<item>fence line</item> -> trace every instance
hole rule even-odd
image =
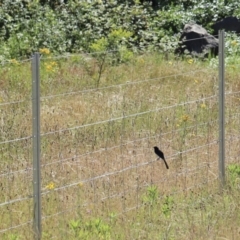
[[[184,39],[183,38],[180,42],[179,40],[179,43],[190,42],[199,40],[203,39],[207,39],[209,37],[200,37],[198,38]],[[216,34],[214,37],[217,36]]]
[[[12,171],[7,173],[0,174],[0,177],[10,175],[12,174],[13,175],[17,173],[24,173],[22,172],[26,173],[26,171],[29,171],[34,169],[32,168],[28,168],[26,169],[27,168],[20,170],[16,171]]]
[[[25,222],[25,223],[10,227],[6,229],[1,230],[0,228],[0,233],[3,233],[8,231],[12,229],[16,229],[17,228],[22,227],[28,224],[32,224],[34,222],[32,221],[27,221],[29,222]]]
[[[138,185],[133,186],[129,191],[125,191],[121,192],[120,193],[105,197],[100,199],[102,201],[112,198],[118,197],[122,197],[126,192],[132,192],[132,189],[136,189],[151,186],[151,184],[147,183],[144,184],[140,186]],[[65,212],[67,211],[63,211],[52,215],[47,216],[43,216],[43,219],[49,218]],[[204,180],[204,182],[197,185],[192,186],[192,187],[186,188],[188,190],[193,188],[194,187],[199,186],[200,186],[206,182]],[[172,195],[177,193],[181,193],[183,191],[181,190],[178,191],[170,193]],[[215,174],[215,178],[211,181],[214,181],[218,179],[218,178]],[[89,205],[90,204],[84,204],[80,206],[85,207]],[[77,207],[73,207],[70,211],[78,207],[79,207],[78,205]],[[164,181],[160,181],[157,183],[163,183]],[[188,173],[192,171],[187,171],[184,173]],[[161,198],[164,196],[159,196],[159,198]],[[178,172],[177,175],[180,175]],[[194,169],[197,170],[197,169],[198,168]],[[164,180],[166,181],[168,180]],[[122,214],[121,212],[120,214]]]
[[[58,59],[68,58],[73,57],[85,55],[83,56],[89,56],[101,54],[105,54],[117,52],[120,50],[114,49],[113,50],[101,51],[95,52],[91,52],[73,53],[69,53],[61,55],[55,56],[48,56],[50,57],[42,56],[41,54],[40,58],[41,60]],[[204,39],[208,38],[203,36],[203,37],[192,38],[190,39],[185,39],[177,42],[179,43],[188,42]],[[29,58],[20,60],[16,60],[17,62],[17,64],[23,63],[30,62],[32,61],[32,57]],[[0,62],[1,65],[4,65],[15,64],[11,58],[10,60],[6,60],[2,62]],[[171,42],[170,41],[162,42],[160,43],[172,44],[176,44],[176,40],[175,40]],[[220,36],[218,35],[213,35],[213,37],[217,38]],[[134,50],[131,48],[126,48],[129,50]],[[239,33],[235,33],[236,35],[240,35]],[[226,35],[228,34],[226,31]]]
[[[40,164],[41,158],[40,153],[41,149],[40,126],[40,61],[39,57],[40,57],[39,53],[35,53],[33,57],[32,64],[32,128],[33,142],[32,146],[33,156],[33,194],[34,206],[34,210],[33,214],[34,218],[33,222],[34,222],[33,228],[34,228],[35,239],[40,240],[42,231],[41,218],[41,207],[42,209],[41,202],[41,168]]]
[[[73,95],[78,94],[91,92],[103,90],[120,87],[131,85],[139,84],[147,82],[152,81],[160,80],[172,77],[177,77],[182,76],[193,73],[202,72],[208,72],[204,70],[197,70],[195,71],[191,71],[183,73],[177,74],[173,74],[161,77],[155,78],[150,78],[142,80],[133,80],[131,83],[130,81],[128,82],[116,85],[117,84],[113,85],[104,87],[95,88],[91,89],[87,89],[79,91],[74,91],[66,93],[59,94],[46,96],[41,96],[41,101],[46,99],[50,99],[56,97],[60,97],[69,95]],[[9,102],[5,102],[1,103],[0,101],[0,106],[23,103],[32,100],[32,98],[28,98],[30,99],[15,101]]]
[[[197,185],[195,185],[191,187],[186,188],[185,190],[177,191],[170,193],[170,195],[175,195],[179,193],[182,193],[184,191],[188,191],[194,188],[194,189],[207,184],[208,183],[202,182],[204,183],[201,183]],[[122,215],[133,210],[135,210],[145,205],[145,203],[141,203],[143,204],[140,204],[134,207],[130,208],[129,208],[123,212],[121,213],[116,214],[118,215]],[[217,178],[219,177],[215,177],[215,179],[211,181],[213,182],[219,179]],[[163,198],[161,195],[159,198]]]
[[[28,137],[18,138],[14,139],[1,142],[0,141],[0,145],[3,144],[9,143],[16,142],[24,140],[28,140],[32,138],[32,136],[26,136]]]
[[[240,91],[237,91],[233,92],[225,92],[225,95],[231,95],[240,94]]]
[[[27,102],[27,100],[22,100],[18,101],[8,102],[0,103],[0,106],[4,106],[13,104],[17,104]]]
[[[117,117],[105,120],[92,123],[90,123],[83,125],[70,128],[62,129],[55,131],[48,132],[46,133],[42,133],[41,136],[44,136],[57,133],[61,133],[67,131],[75,130],[76,129],[88,127],[105,123],[121,120],[128,118],[139,116],[153,112],[157,112],[157,111],[169,109],[179,106],[184,106],[191,103],[195,103],[209,99],[216,97],[215,95],[208,97],[199,99],[197,100],[193,100],[186,102],[169,106],[158,108],[150,110],[144,112],[136,113],[128,115],[120,116],[122,117]]]
[[[87,127],[104,123],[120,120],[127,118],[132,118],[130,117],[138,116],[152,112],[168,109],[180,106],[182,106],[193,103],[196,103],[214,98],[216,98],[216,95],[211,95],[213,96],[210,96],[186,102],[176,104],[169,106],[167,106],[151,110],[134,114],[129,115],[122,117],[115,118],[109,119],[103,121],[91,123],[92,124],[87,124],[79,126],[72,128],[68,128],[50,132],[40,134],[42,135],[40,136],[45,136],[51,134],[59,133],[61,132],[73,130],[75,129]],[[18,138],[1,142],[0,143],[1,144],[9,143],[23,140],[27,140],[32,138],[32,136],[28,136],[26,137]],[[235,94],[236,94],[240,93],[240,91],[236,92],[227,92],[226,95]],[[211,120],[210,122],[212,122]]]
[[[114,112],[117,116],[108,118],[104,116],[104,120],[96,121],[72,127],[51,131],[35,132],[30,136],[3,141],[0,145],[34,139],[38,134],[42,141],[42,163],[39,157],[35,157],[35,163],[28,167],[28,160],[32,158],[32,153],[23,153],[24,149],[19,149],[11,144],[7,147],[14,149],[3,157],[3,161],[11,159],[10,164],[4,162],[7,172],[0,171],[0,177],[3,181],[4,190],[9,192],[9,196],[0,199],[0,207],[13,218],[13,212],[8,212],[9,204],[13,209],[22,207],[26,201],[33,200],[34,204],[30,206],[28,210],[35,213],[32,221],[26,221],[32,217],[26,216],[23,224],[19,224],[15,221],[9,219],[0,231],[0,233],[9,232],[13,229],[22,227],[30,223],[34,225],[34,239],[41,239],[42,220],[46,225],[49,218],[54,218],[62,214],[72,213],[71,219],[74,219],[76,209],[93,206],[98,211],[100,201],[107,206],[107,213],[116,207],[117,214],[122,214],[140,207],[143,205],[141,198],[146,191],[146,187],[159,184],[162,188],[160,197],[171,194],[181,193],[215,181],[219,179],[217,167],[217,153],[220,146],[217,134],[218,118],[214,108],[209,107],[204,115],[205,119],[198,119],[198,104],[207,102],[215,106],[218,102],[218,93],[203,97],[204,93],[200,98],[188,100],[184,102],[158,107],[161,102],[155,107],[141,108],[136,112],[125,115],[124,110]],[[21,103],[32,100],[34,106],[37,97],[45,105],[44,100],[83,93],[88,94],[95,91],[99,91],[161,80],[199,73],[208,73],[208,69],[199,69],[176,74],[171,74],[164,76],[134,80],[128,79],[129,82],[102,87],[42,96],[33,96],[28,100],[0,103],[0,106],[4,106]],[[108,135],[99,137],[100,145],[93,141],[98,135],[97,129],[87,133],[86,129],[115,121],[120,123],[118,128],[112,131],[120,131],[116,141]],[[170,168],[167,172],[162,168],[163,164],[150,150],[154,144],[160,144],[164,149],[166,160],[169,161]],[[196,108],[190,117],[194,119],[183,126],[177,127],[177,112],[179,107],[184,107],[183,113],[189,109]],[[82,137],[76,138],[75,142],[60,133],[64,132],[81,129]],[[31,194],[26,194],[23,187],[30,179],[34,178],[33,183],[37,186]],[[170,116],[166,114],[169,119],[169,126],[164,129],[160,123],[164,112],[169,110]],[[231,132],[224,137],[225,141],[231,143],[235,140],[240,140],[237,134]],[[137,122],[139,115],[143,120],[128,128],[125,125],[125,119],[134,118]],[[43,57],[38,55],[41,60],[68,58],[76,55]],[[12,189],[11,185],[18,181],[23,181],[16,194]],[[223,91],[223,95],[232,97],[240,93],[240,91],[235,91],[228,92]],[[176,184],[176,190],[168,189],[167,185],[169,181]],[[226,115],[225,120],[236,119],[239,114]],[[40,68],[36,64],[32,74],[39,74]],[[15,167],[11,167],[16,159],[24,159]],[[126,203],[128,195],[133,195],[133,200],[129,200],[129,204]],[[40,169],[45,169],[42,173],[42,179],[40,179]],[[34,62],[36,55],[29,60]],[[48,204],[55,203],[49,206],[54,209],[48,209]],[[34,128],[40,127],[39,121]],[[151,101],[160,101],[157,97]],[[33,118],[40,117],[33,113]],[[35,75],[33,82],[39,77]],[[40,151],[40,141],[37,147]],[[80,190],[76,188],[83,184]],[[204,178],[196,177],[201,174]],[[173,142],[173,138],[180,138]],[[27,211],[24,206],[22,212]],[[184,134],[191,133],[190,137]],[[149,124],[146,128],[143,124]],[[60,136],[52,136],[57,133]],[[52,172],[57,172],[53,176]]]
[[[151,161],[142,163],[137,165],[133,165],[129,167],[124,168],[120,170],[112,172],[109,172],[105,174],[90,178],[81,180],[82,181],[75,182],[65,186],[59,187],[54,188],[54,191],[62,190],[63,189],[74,186],[78,185],[81,183],[85,183],[92,182],[92,181],[118,174],[129,170],[134,169],[148,165],[158,161],[160,160],[153,160]],[[194,150],[200,149],[203,147],[205,147],[218,142],[216,141],[213,142],[197,148],[193,148],[176,154],[171,155],[168,159],[169,160],[173,159],[174,156],[178,156],[179,154],[184,153],[190,152]],[[188,169],[179,173],[175,173],[169,175],[171,176],[179,176],[185,173],[188,173],[195,170],[200,169],[199,165],[197,168],[191,169],[190,170]],[[40,194],[44,195],[51,192],[52,191],[45,191],[47,192],[43,192]],[[209,164],[207,163],[205,164],[201,164],[204,165]]]
[[[194,189],[202,186],[208,184],[208,182],[206,181],[203,182],[198,184],[187,188],[183,190],[175,191],[172,192],[168,195],[175,195],[184,191],[188,191],[194,188]],[[43,220],[54,217],[58,215],[64,214],[64,213],[73,211],[75,209],[79,207],[81,206],[75,206],[76,207],[69,208],[69,209],[65,211],[61,211],[57,213],[47,216],[43,216],[42,218]],[[116,214],[116,216],[122,215],[128,212],[136,209],[141,207],[145,205],[147,203],[140,203],[133,207],[127,209],[122,212]],[[215,182],[216,180],[220,180],[219,179],[215,174],[215,178],[211,180],[211,182]],[[120,193],[122,194],[117,195],[117,194],[113,196],[112,197],[116,196],[118,197],[122,197],[122,196],[125,192]],[[142,186],[140,187],[146,187],[151,186],[150,184],[146,184]],[[107,199],[111,198],[111,196],[110,197],[102,198],[101,201]],[[84,204],[80,207],[87,207],[88,205],[89,204]],[[163,198],[165,196],[159,196],[159,199]],[[129,190],[129,192],[132,192],[132,190]],[[138,189],[139,187],[135,188]]]
[[[85,183],[94,181],[94,180],[106,177],[129,170],[130,169],[138,168],[139,166],[143,166],[151,164],[160,160],[154,160],[149,162],[148,162],[134,166],[129,167],[121,170],[109,173],[99,176],[87,179],[85,179],[81,181],[70,184],[66,186],[55,188],[54,187],[54,191],[62,190],[62,189],[70,187],[75,186],[81,183]],[[209,162],[201,162],[203,163],[199,166],[195,168],[191,169],[187,169],[182,171],[178,173],[173,173],[168,176],[168,178],[172,176],[173,177],[180,176],[186,173],[196,172],[198,170],[202,168],[205,168],[208,163]],[[0,204],[0,206],[2,206],[15,203],[21,201],[29,200],[30,199],[34,197],[32,196],[27,196],[29,197],[25,197],[11,200],[12,201],[7,201],[3,203]],[[103,198],[101,198],[101,200],[105,200],[116,196],[123,196],[121,195],[125,192],[121,192],[121,193],[110,196]],[[51,191],[42,191],[41,195],[43,196],[49,193],[51,193]],[[147,186],[150,184],[147,184],[142,186],[136,185],[132,186],[132,188],[136,188],[137,189],[139,187]],[[192,150],[196,150],[197,148],[193,149],[191,149],[187,151],[182,152],[182,153],[186,153]],[[162,183],[168,180],[166,177],[164,180],[159,182]],[[171,156],[176,156],[179,154],[175,154]],[[172,157],[171,157],[167,160],[172,159]],[[207,146],[208,146],[208,144],[204,145]],[[86,204],[83,206],[87,206]],[[216,160],[215,163],[217,162]],[[1,229],[0,231],[1,233]]]
[[[43,164],[40,166],[48,166],[53,164],[62,163],[69,160],[74,160],[74,159],[89,155],[90,154],[100,153],[100,152],[112,150],[118,148],[122,146],[125,146],[129,144],[138,142],[144,140],[146,140],[152,138],[156,138],[154,137],[159,136],[164,137],[162,136],[167,135],[174,132],[174,133],[178,132],[182,130],[187,130],[193,128],[197,126],[202,126],[207,125],[210,123],[215,123],[218,121],[216,120],[212,121],[210,121],[206,123],[197,125],[195,125],[188,127],[184,128],[180,128],[174,131],[165,132],[160,134],[158,134],[153,137],[146,137],[138,139],[131,141],[126,142],[128,143],[122,143],[122,144],[111,147],[109,147],[97,150],[82,154],[78,155],[75,155],[71,157],[48,163]],[[185,152],[180,152],[183,153]],[[201,147],[200,145],[199,147]]]
[[[91,178],[82,180],[78,182],[73,183],[65,186],[59,187],[54,189],[54,191],[56,191],[75,186],[81,183],[85,183],[89,182],[102,178],[117,174],[132,169],[138,168],[141,166],[149,165],[150,164],[154,162],[157,162],[157,160],[153,161],[152,161],[125,168],[118,171],[112,172],[106,174]],[[168,160],[172,159],[173,157],[178,155],[181,153],[185,153],[196,150],[197,149],[203,148],[212,144],[214,144],[218,141],[215,141],[208,144],[203,145],[199,147],[186,150],[173,155],[168,157]],[[0,204],[0,206],[5,206],[3,205],[12,204],[21,201],[27,200],[33,197],[34,196],[30,196],[28,197],[15,199],[4,203]],[[190,172],[198,170],[202,167],[200,166],[197,167],[193,169],[188,169],[179,173],[174,173],[170,175],[170,177],[172,176],[174,177],[179,176],[185,173],[188,173],[188,176]],[[121,196],[121,194],[114,194],[114,195],[100,199],[103,200],[118,196]],[[40,193],[43,196],[51,192],[52,191],[48,191]],[[207,163],[202,163],[201,165],[204,167]],[[20,226],[14,226],[13,228],[19,227],[23,225],[18,225]],[[140,187],[139,185],[135,185],[135,187]],[[54,213],[53,217],[55,215]],[[165,180],[161,181],[162,182]]]
[[[118,49],[115,49],[111,50],[103,51],[91,52],[73,53],[69,53],[62,55],[46,57],[47,56],[41,56],[42,61],[43,60],[56,59],[60,59],[73,57],[80,56],[88,56],[104,54],[114,53],[119,51]],[[178,45],[180,43],[204,39],[208,38],[203,36],[204,37],[200,37],[184,40],[185,39],[178,41]],[[176,44],[176,40],[171,42],[170,41],[162,42],[160,43],[168,43],[170,45]],[[127,47],[128,50],[141,50],[135,48]],[[214,35],[214,37],[218,36],[219,35]],[[11,61],[10,59],[9,61]]]
[[[86,52],[71,54],[67,54],[58,56],[42,57],[41,55],[41,59],[44,60],[55,59],[59,59],[73,57],[79,56],[80,57],[84,55],[86,56],[87,55],[105,54],[117,52],[119,51],[116,48],[115,50],[113,49],[114,50],[101,51],[90,53],[91,52]]]
[[[133,80],[132,82],[128,81],[125,83],[103,87],[95,88],[91,89],[87,89],[79,91],[66,93],[59,94],[46,96],[41,97],[41,100],[48,99],[56,97],[60,97],[64,96],[77,94],[81,93],[85,93],[97,91],[104,90],[112,88],[116,88],[125,86],[138,84],[147,82],[152,81],[160,80],[172,77],[177,77],[186,75],[191,73],[204,72],[206,71],[204,70],[197,70],[195,71],[190,71],[185,73],[175,74],[165,76],[156,78],[152,78],[141,80]]]
[[[23,201],[31,199],[33,196],[27,196],[29,197],[24,197],[16,199],[15,199],[1,203],[0,202],[0,206],[9,205],[7,204],[12,204]]]
[[[30,63],[32,59],[33,58],[28,58],[30,59],[16,60],[12,60],[14,59],[8,60],[7,60],[0,62],[0,65],[3,65],[1,66],[6,65],[11,65],[9,64],[17,65],[22,64],[28,62]]]

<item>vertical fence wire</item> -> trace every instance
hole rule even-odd
[[[32,60],[32,126],[33,148],[33,199],[34,203],[33,212],[34,210],[33,217],[33,225],[35,235],[35,239],[37,240],[41,239],[41,176],[40,153],[40,98],[40,62],[39,53],[35,53]]]
[[[224,31],[220,29],[219,34],[219,174],[220,184],[224,186],[225,180],[225,81],[224,76],[225,72],[224,53]]]

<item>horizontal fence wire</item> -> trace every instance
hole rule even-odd
[[[7,66],[11,65],[18,66],[22,64],[29,63],[31,62],[32,58],[27,58],[29,59],[17,59],[19,60],[14,59],[2,61],[1,60],[0,65],[2,65],[4,67],[5,65],[9,65]]]
[[[28,172],[34,169],[30,167],[28,167],[20,170],[14,171],[10,171],[5,173],[1,173],[0,176],[0,177],[4,176],[15,175],[13,174],[18,174],[22,173],[27,174],[26,172],[30,173]]]
[[[55,60],[67,58],[82,56],[88,57],[98,55],[103,55],[101,54],[107,55],[113,53],[119,52],[119,50],[117,49],[111,49],[113,50],[102,51],[90,52],[74,53],[68,53],[63,55],[53,56],[41,56],[41,60]],[[200,40],[206,39],[209,37],[207,36],[203,36],[201,37],[194,38],[188,39],[184,39],[177,41],[174,38],[174,41],[169,41],[169,40],[165,42],[164,41],[160,42],[163,44],[165,43],[169,45],[176,45],[176,41],[179,44],[181,44],[185,42],[192,42]],[[126,47],[126,49],[132,51],[136,51],[140,50],[141,53],[141,50],[136,48]],[[218,37],[218,35],[213,35],[214,38]],[[11,61],[10,59],[9,63]]]
[[[0,233],[2,233],[13,230],[14,229],[15,229],[25,226],[29,224],[32,224],[33,222],[34,221],[29,221],[15,226],[10,227],[6,229],[1,230],[0,228]]]
[[[9,105],[23,103],[27,101],[25,100],[22,100],[18,101],[8,102],[0,103],[0,106],[4,106]]]
[[[131,186],[131,189],[126,191],[120,192],[116,194],[99,199],[102,201],[112,198],[121,198],[127,192],[129,192],[130,193],[139,188],[146,188],[152,185],[148,183],[146,183],[140,186],[136,185],[135,186]],[[55,214],[46,216],[43,216],[43,219],[45,219],[53,217],[57,215],[59,215],[65,212],[71,211],[75,209],[80,206],[77,206],[78,207],[71,208],[65,211],[59,212]],[[202,185],[206,184],[206,181],[203,182],[199,184],[194,185],[190,187],[187,187],[184,191],[187,191],[194,188],[194,187],[198,187]],[[173,191],[169,194],[172,195],[182,193],[183,191],[184,190],[179,190],[177,191]],[[195,172],[200,168],[195,168],[197,169],[187,171],[184,173],[191,173],[191,171],[195,171]],[[215,178],[214,178],[210,181],[213,182],[217,180],[218,178],[214,173]],[[82,207],[86,207],[90,204],[86,204],[88,203],[81,205],[81,208]],[[162,183],[168,180],[163,180],[165,181],[160,181],[156,183]],[[162,198],[164,196],[159,196],[159,198]],[[182,174],[178,174],[178,176],[180,175]],[[123,213],[118,213],[120,214],[124,213],[122,212]],[[135,208],[134,206],[133,209]]]
[[[152,161],[146,162],[136,165],[132,165],[130,166],[114,172],[109,172],[105,174],[96,176],[96,177],[80,180],[82,181],[75,182],[65,186],[57,187],[53,190],[56,191],[70,187],[75,186],[81,183],[85,183],[89,182],[103,178],[113,175],[114,175],[130,170],[135,169],[139,167],[143,167],[143,166],[151,164],[157,161],[158,160],[154,160]],[[216,141],[218,140],[214,141],[205,145],[200,146],[196,148],[189,149],[185,151],[183,151],[168,157],[168,161],[169,160],[173,159],[180,154],[186,153],[199,149],[204,148],[207,146],[209,146],[217,143],[219,141]],[[184,173],[193,171],[192,169],[188,169],[184,171],[179,173],[173,173],[172,176],[176,176],[184,174]],[[51,191],[45,191],[47,192],[42,192],[43,195],[50,192]],[[193,169],[196,170],[200,168],[201,167],[197,167]],[[169,178],[169,175],[168,176]]]
[[[118,148],[122,146],[125,146],[132,143],[136,143],[141,141],[146,140],[157,137],[163,137],[166,135],[173,133],[173,131],[168,131],[170,132],[165,132],[160,134],[156,134],[155,136],[140,138],[141,139],[136,139],[132,141],[128,141],[127,143],[123,143],[123,144],[110,147],[108,147],[85,153],[80,155],[75,155],[68,158],[65,158],[53,161],[49,163],[42,164],[42,168],[44,166],[48,166],[54,164],[60,163],[64,163],[66,161],[74,160],[78,158],[92,154],[99,153],[103,152],[107,150],[112,150]],[[200,127],[205,125],[217,123],[217,120],[212,120],[214,121],[211,121],[201,124],[189,126],[185,128],[179,128],[179,129],[174,131],[174,134],[183,130],[187,130],[192,129],[196,127]],[[183,153],[186,151],[182,151],[178,153]],[[200,145],[198,148],[201,147]],[[204,144],[203,146],[205,146]]]
[[[11,143],[25,140],[28,140],[32,138],[32,136],[28,136],[26,137],[18,138],[10,140],[8,140],[1,142],[0,143],[1,144]]]
[[[152,163],[157,161],[155,160],[147,162],[137,165],[133,165],[121,170],[113,172],[110,172],[103,175],[99,175],[99,176],[88,179],[84,179],[80,181],[64,186],[53,189],[56,191],[66,188],[70,187],[75,186],[81,183],[85,183],[89,182],[106,177],[120,173],[121,173],[128,170],[151,164]],[[202,148],[206,148],[204,147],[209,146],[217,143],[217,139],[216,141],[194,148],[185,150],[186,151],[179,152],[171,156],[168,156],[168,160],[174,159],[174,158],[180,154],[185,153],[186,153]],[[2,203],[0,203],[0,206],[5,206],[3,205],[11,204],[17,202],[26,200],[31,198],[34,196],[27,196],[29,197],[25,197],[16,199]],[[179,176],[186,173],[186,172],[189,173],[198,169],[202,167],[200,165],[199,167],[192,169],[183,170],[182,172],[178,173],[174,173],[173,172],[172,177],[177,176]],[[11,172],[7,174],[14,174],[22,172],[26,172],[26,170],[20,170],[22,171]],[[44,195],[51,192],[51,191],[44,191],[43,190],[42,195]],[[203,166],[207,165],[206,164],[205,162],[204,164],[200,164]],[[7,175],[5,174],[1,174],[0,176]],[[29,169],[27,170],[31,170],[33,169]],[[167,177],[171,177],[171,174],[170,176]]]
[[[33,197],[31,196],[27,196],[29,197],[24,197],[16,199],[11,200],[6,202],[1,203],[0,206],[8,205],[13,204],[19,202],[20,202],[31,199]]]
[[[49,99],[57,97],[61,97],[69,95],[73,95],[77,94],[93,92],[98,91],[105,90],[113,88],[117,88],[126,86],[131,85],[139,84],[144,83],[151,81],[156,81],[166,79],[172,77],[177,77],[200,72],[205,72],[205,70],[197,70],[195,71],[191,71],[183,73],[169,75],[156,78],[150,78],[142,80],[138,80],[130,81],[127,82],[122,84],[114,85],[103,87],[96,88],[90,89],[86,89],[84,90],[65,93],[55,95],[43,96],[42,95],[41,100]]]
[[[184,106],[188,104],[201,102],[202,101],[208,100],[217,97],[214,95],[212,96],[211,96],[195,100],[193,100],[186,102],[169,106],[163,107],[158,108],[142,112],[140,112],[133,114],[109,119],[102,121],[91,123],[83,125],[70,128],[62,129],[55,131],[43,133],[42,132],[41,136],[45,136],[50,134],[54,134],[63,132],[87,127],[97,125],[114,121],[121,120],[137,116],[139,116],[150,113],[164,110],[173,108],[179,106]]]

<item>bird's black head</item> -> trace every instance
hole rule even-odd
[[[157,149],[159,148],[156,146],[154,146],[155,151]]]

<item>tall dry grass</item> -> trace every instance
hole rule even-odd
[[[222,239],[237,239],[239,234],[239,216],[238,191],[232,189],[219,192],[217,179],[218,171],[218,69],[210,68],[208,62],[191,59],[179,60],[175,59],[167,60],[157,54],[137,56],[130,63],[112,66],[105,63],[99,82],[99,61],[89,56],[74,56],[64,59],[47,58],[41,60],[41,135],[42,216],[43,239]],[[0,198],[1,230],[2,239],[33,239],[32,224],[33,201],[32,196],[31,102],[31,72],[30,63],[10,63],[1,68],[0,91],[1,106],[0,165],[0,178],[2,193]],[[238,161],[239,109],[239,94],[228,94],[226,98],[226,131],[228,140],[226,145],[227,163]],[[231,69],[227,74],[226,91],[239,91],[238,72]],[[164,152],[171,169],[166,170],[163,162],[157,161],[153,151],[155,145],[159,146]]]

